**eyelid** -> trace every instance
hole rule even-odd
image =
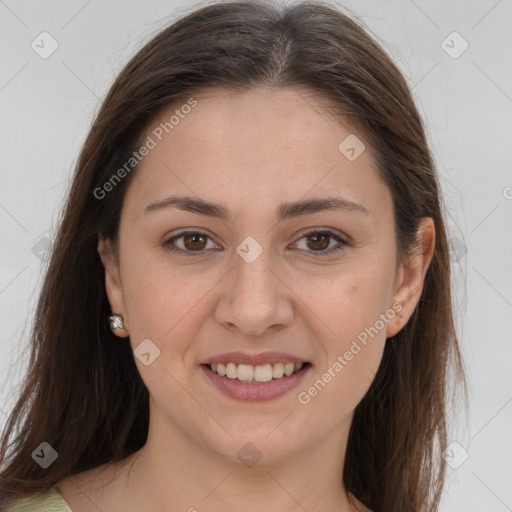
[[[333,236],[333,238],[337,238],[348,244],[349,243],[346,236],[342,233],[336,230],[329,228],[308,228],[307,230],[299,234],[298,240],[309,235],[316,234],[328,234]]]
[[[198,235],[203,236],[217,245],[214,241],[212,236],[205,231],[201,229],[191,229],[189,228],[165,238],[161,245],[171,251],[183,254],[190,255],[194,255],[194,251],[185,251],[179,248],[172,246],[173,242],[181,238],[186,235]],[[196,255],[201,255],[213,249],[205,250],[195,252]]]
[[[304,238],[316,234],[320,234],[329,235],[331,239],[335,240],[339,244],[329,249],[325,249],[321,251],[311,251],[313,250],[305,251],[309,254],[320,256],[329,256],[350,245],[350,242],[348,241],[346,236],[336,231],[329,228],[311,228],[306,231],[300,234],[296,241],[291,245],[294,245]]]
[[[296,240],[290,245],[292,246],[296,244],[305,237],[316,234],[324,234],[329,236],[333,239],[338,242],[338,246],[320,251],[311,251],[302,250],[312,255],[323,256],[328,256],[337,252],[347,246],[351,245],[346,236],[330,228],[309,228],[309,229],[301,233]],[[189,228],[175,234],[164,240],[161,245],[169,251],[189,256],[200,256],[212,250],[218,250],[216,249],[205,249],[198,251],[186,251],[177,247],[173,246],[173,242],[181,238],[186,235],[198,235],[203,236],[215,243],[212,236],[203,230],[201,229],[193,229]]]

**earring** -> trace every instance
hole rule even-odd
[[[118,336],[120,336],[114,332],[115,330],[122,329],[126,330],[126,328],[123,322],[123,319],[121,315],[117,314],[114,314],[110,316],[109,315],[108,319],[110,323],[110,327],[113,332]],[[125,336],[121,336],[119,337],[123,337]]]

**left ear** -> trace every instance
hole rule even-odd
[[[435,245],[435,227],[433,219],[429,217],[420,218],[417,233],[418,246],[414,248],[412,254],[407,257],[406,263],[402,263],[397,274],[397,278],[391,304],[399,302],[403,308],[396,315],[396,321],[388,322],[386,330],[386,337],[390,338],[398,333],[411,317],[423,291],[425,276],[432,259]],[[399,325],[395,322],[399,320]]]

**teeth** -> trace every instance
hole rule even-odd
[[[254,379],[258,382],[267,382],[271,380],[273,376],[273,372],[272,365],[268,364],[264,365],[254,367]]]
[[[260,382],[267,382],[273,379],[278,379],[284,376],[289,376],[298,371],[303,367],[303,363],[279,363],[254,366],[253,365],[229,363],[225,364],[217,363],[213,363],[210,365],[213,372],[217,373],[221,376],[225,376],[231,379],[237,379],[243,382],[249,382],[253,381]]]
[[[254,366],[250,365],[239,364],[237,370],[237,376],[240,381],[244,381],[248,382],[254,379],[255,370]]]
[[[226,366],[226,376],[229,378],[233,379],[237,378],[237,365],[236,365],[233,363],[228,363]]]
[[[294,371],[294,363],[286,363],[284,366],[284,372],[286,376],[287,376],[291,375]]]
[[[272,374],[273,378],[281,378],[284,374],[284,364],[282,363],[277,363],[273,365],[273,372]]]

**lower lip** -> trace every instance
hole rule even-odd
[[[221,376],[214,372],[206,365],[201,365],[201,369],[210,380],[221,392],[230,397],[238,400],[247,401],[261,401],[273,399],[281,396],[297,386],[304,378],[311,368],[311,364],[307,364],[301,370],[294,374],[262,383],[256,382],[249,383]]]

